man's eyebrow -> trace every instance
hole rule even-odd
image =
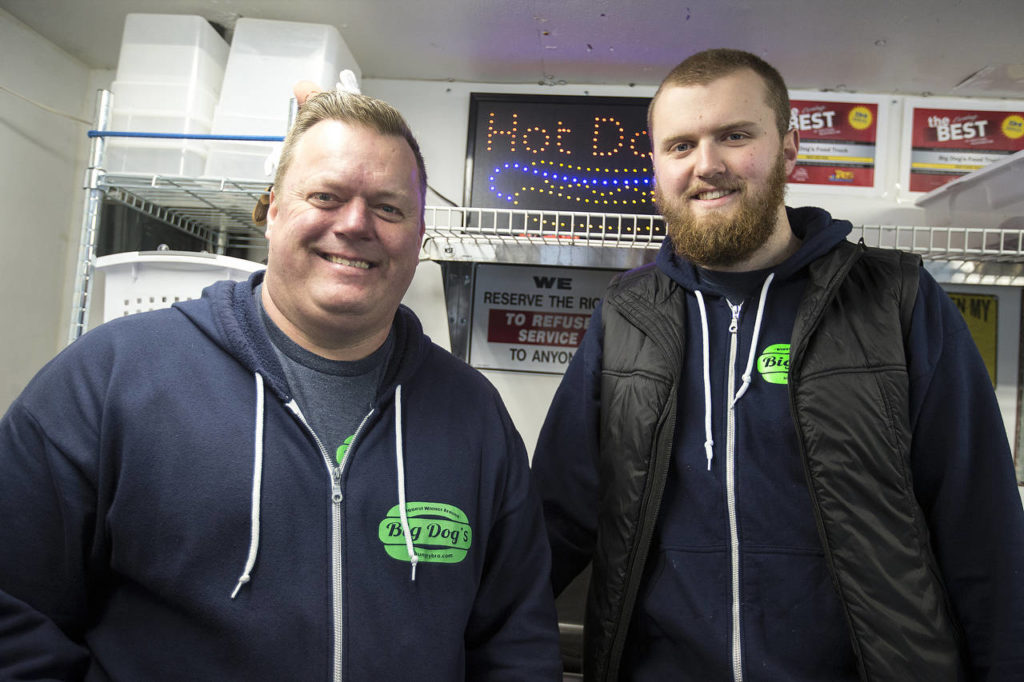
[[[319,191],[337,191],[350,189],[349,182],[326,175],[324,176],[309,176],[301,186],[296,188],[296,192]],[[374,187],[363,189],[368,196],[379,198],[399,198],[416,193],[412,190],[396,184],[378,184]]]
[[[710,130],[711,134],[718,135],[737,129],[748,129],[754,127],[760,128],[760,124],[752,120],[735,120],[716,126]],[[696,134],[684,132],[669,136],[661,143],[666,144],[681,140],[686,140],[701,136]]]
[[[371,193],[372,196],[377,199],[390,200],[398,200],[409,199],[415,195],[415,193],[404,189],[394,189],[385,187]]]
[[[759,127],[759,125],[756,121],[750,120],[736,120],[716,127],[713,132],[718,133],[722,133],[741,128]]]

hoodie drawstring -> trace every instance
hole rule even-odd
[[[774,277],[774,273],[770,273],[762,285],[755,321],[755,325],[747,363],[742,378],[742,386],[734,397],[731,406],[734,406],[746,391],[751,383],[751,375],[757,347],[768,289]]]
[[[701,317],[705,418],[705,440],[704,445],[707,461],[707,470],[710,470],[713,456],[712,419],[710,375],[709,342],[708,320],[703,296],[701,290],[695,290],[696,296]],[[765,280],[761,289],[755,321],[755,325],[746,366],[742,376],[742,384],[730,404],[730,408],[734,407],[738,401],[746,392],[751,382],[752,370],[761,328],[768,290],[775,274],[771,272]]]
[[[705,303],[701,291],[695,290],[699,308],[701,313],[703,369],[705,414],[705,441],[704,445],[707,461],[707,470],[710,471],[713,455],[712,420],[710,376],[709,343],[709,336],[708,323]]]
[[[395,392],[395,426],[397,481],[400,519],[411,566],[411,581],[415,581],[416,568],[419,559],[415,552],[411,537],[411,532],[406,507],[406,499],[404,465],[404,457],[402,435],[402,402],[401,397],[402,387],[399,383]]]
[[[260,373],[255,373],[256,395],[256,405],[254,443],[254,456],[251,504],[251,526],[249,551],[245,567],[231,596],[233,600],[243,585],[250,581],[250,575],[257,557],[259,545],[260,511],[260,501],[263,458],[264,402],[264,384]]]
[[[256,409],[254,443],[254,459],[252,485],[250,544],[245,567],[231,595],[231,599],[235,598],[243,585],[250,581],[251,573],[257,558],[259,546],[260,512],[260,504],[263,458],[264,406],[264,383],[260,374],[256,372]],[[401,523],[411,564],[411,580],[415,581],[416,568],[419,560],[413,545],[406,507],[404,456],[401,425],[402,419],[401,384],[396,389],[395,398],[396,410],[395,421],[396,459],[398,479],[397,483]]]

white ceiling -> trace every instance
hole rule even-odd
[[[230,32],[238,17],[327,23],[338,27],[366,78],[446,80],[493,83],[656,84],[673,65],[692,52],[711,47],[737,47],[757,53],[779,68],[792,89],[1024,98],[1024,0],[309,0],[0,0],[0,7],[92,68],[115,69],[126,12],[200,14]]]

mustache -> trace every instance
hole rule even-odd
[[[739,191],[743,189],[743,183],[739,183],[734,181],[726,182],[702,182],[688,189],[683,196],[692,197],[702,193],[716,191]]]

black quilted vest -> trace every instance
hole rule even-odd
[[[930,545],[928,529],[913,491],[909,460],[911,434],[904,340],[917,291],[920,258],[845,242],[809,266],[809,278],[792,332],[789,380],[790,401],[823,550],[845,613],[863,681],[956,680],[960,668],[959,637]],[[584,671],[587,681],[616,679],[669,467],[684,344],[685,295],[681,287],[651,265],[615,278],[608,288],[602,310],[604,329],[599,508],[597,540],[584,629]],[[867,432],[856,428],[857,423],[878,425]]]

